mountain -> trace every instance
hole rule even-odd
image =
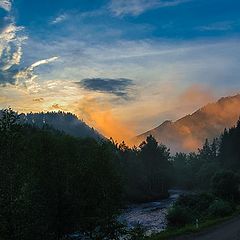
[[[169,147],[173,153],[179,151],[188,152],[195,151],[202,145],[206,138],[211,139],[217,137],[223,132],[225,128],[229,128],[235,125],[239,119],[240,113],[240,94],[236,95],[222,98],[214,103],[209,104],[203,107],[192,114],[184,117],[174,122],[172,121],[166,121],[159,126],[136,137],[135,139],[138,144],[145,140],[147,136],[152,135],[156,138],[158,142],[162,143]]]
[[[41,127],[46,124],[54,128],[55,129],[62,131],[70,135],[83,138],[86,137],[91,137],[97,140],[101,139],[104,137],[94,129],[90,127],[83,121],[78,119],[76,115],[74,115],[71,113],[67,113],[59,111],[60,112],[34,113],[20,114],[20,121],[23,123],[34,125]]]

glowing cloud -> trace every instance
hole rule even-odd
[[[131,139],[135,134],[133,126],[128,126],[118,119],[114,115],[111,105],[106,103],[100,102],[92,97],[82,98],[76,105],[75,108],[76,108],[75,112],[78,112],[79,117],[83,117],[86,122],[92,125],[101,133],[105,136],[109,138],[111,137],[119,142],[124,140],[130,145],[132,145]]]

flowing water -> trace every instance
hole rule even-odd
[[[169,193],[170,194],[169,198],[162,200],[151,202],[140,204],[129,205],[126,209],[124,209],[122,213],[119,217],[119,221],[126,224],[129,229],[135,227],[139,223],[144,229],[146,235],[149,235],[163,231],[167,226],[166,215],[168,210],[171,206],[178,198],[182,194],[184,194],[184,191],[176,190],[170,190]],[[70,235],[71,239],[90,240],[80,233]]]
[[[148,235],[163,231],[166,227],[167,225],[166,216],[168,208],[176,201],[179,196],[179,195],[183,193],[183,191],[175,190],[170,190],[169,193],[170,194],[169,198],[162,200],[147,203],[131,205],[126,208],[120,216],[119,219],[120,222],[126,223],[129,228],[131,228],[139,224],[145,228],[147,236]]]

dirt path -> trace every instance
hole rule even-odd
[[[236,218],[211,229],[195,235],[184,236],[176,239],[177,240],[240,240],[240,217],[239,217],[237,218]]]

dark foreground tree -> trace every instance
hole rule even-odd
[[[67,235],[79,231],[89,233],[93,231],[98,227],[113,222],[118,211],[121,206],[121,196],[122,192],[120,175],[117,170],[114,160],[115,153],[109,143],[105,142],[100,143],[92,139],[78,139],[53,130],[46,125],[41,129],[30,126],[18,124],[17,115],[10,109],[1,112],[0,127],[0,235],[1,240],[43,240],[58,240]],[[102,232],[106,230],[106,228],[101,227]]]

